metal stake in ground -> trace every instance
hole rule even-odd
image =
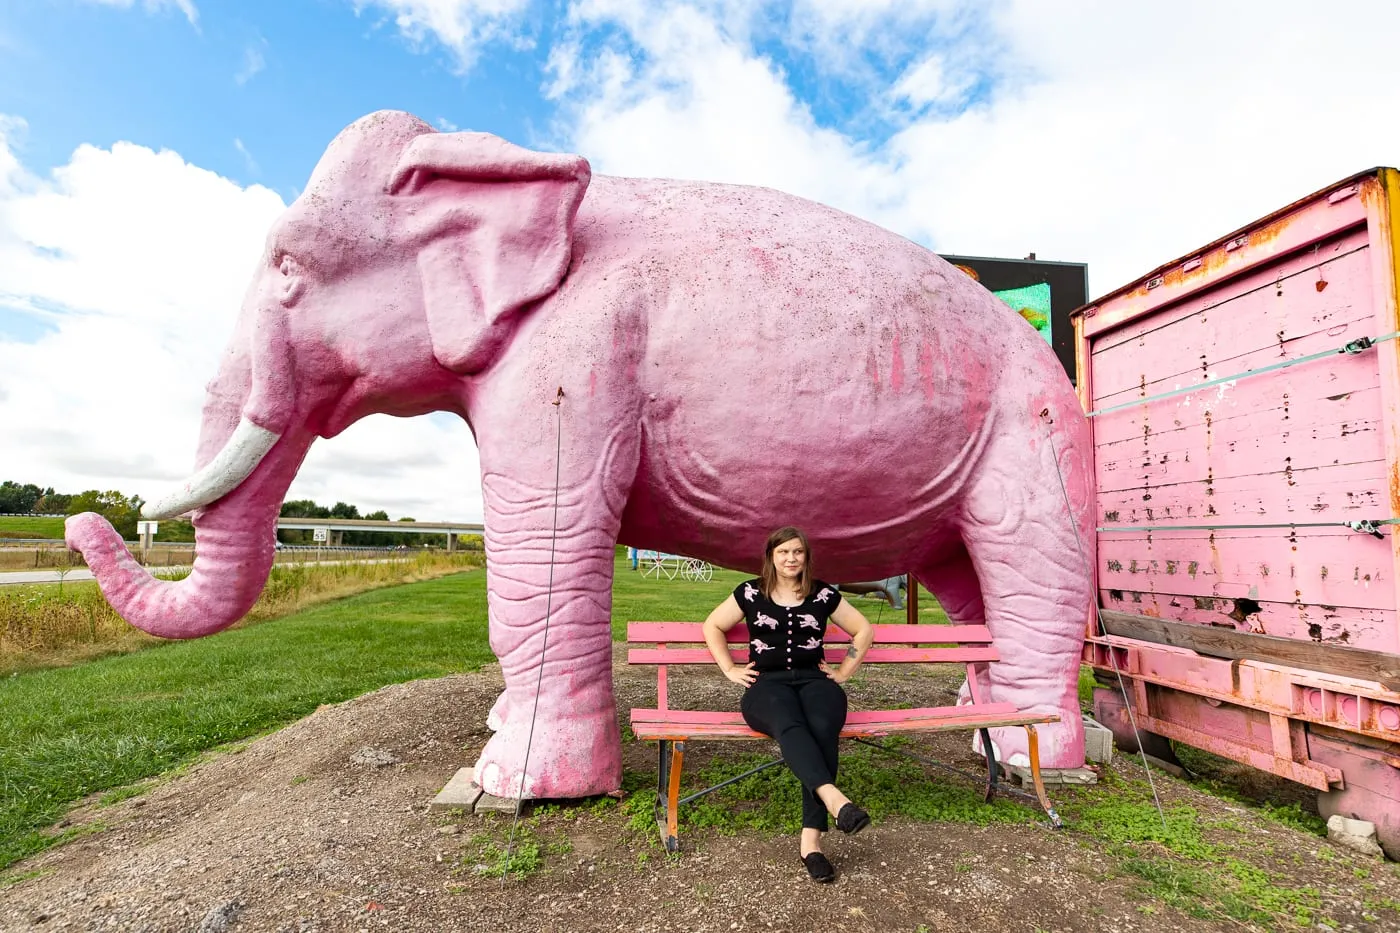
[[[565,391],[559,386],[555,400],[551,403],[556,409],[556,477],[555,481],[545,623],[539,662],[539,672],[524,758],[521,769],[515,808],[501,875],[501,886],[503,890],[513,850],[513,845],[523,805],[523,794],[544,671],[552,606],[552,587],[555,563],[562,440],[562,422],[561,405]]]

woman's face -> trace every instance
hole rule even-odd
[[[800,539],[793,539],[775,547],[772,556],[773,562],[780,578],[791,581],[798,579],[806,563],[806,550]]]

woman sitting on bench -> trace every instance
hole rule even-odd
[[[838,740],[847,716],[847,697],[841,685],[854,674],[874,637],[869,621],[831,586],[813,578],[811,555],[804,534],[794,527],[785,527],[771,533],[765,546],[761,577],[742,582],[726,600],[710,613],[703,626],[707,646],[727,678],[747,688],[740,703],[744,720],[752,729],[777,739],[785,762],[802,784],[803,813],[800,854],[811,880],[826,884],[835,880],[835,870],[821,850],[821,834],[828,830],[828,814],[835,815],[837,828],[850,835],[867,827],[871,818],[834,785],[838,767]],[[833,668],[824,661],[823,634],[829,619],[852,636],[852,645],[839,667]],[[734,663],[724,635],[740,621],[746,621],[750,637],[750,663],[740,666]]]

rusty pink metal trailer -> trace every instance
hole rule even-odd
[[[1075,312],[1078,387],[1093,427],[1098,511],[1096,578],[1101,609],[1087,631],[1084,659],[1112,684],[1120,671],[1139,729],[1262,768],[1317,789],[1321,814],[1342,813],[1376,822],[1388,854],[1400,859],[1400,543],[1400,352],[1397,281],[1400,276],[1400,173],[1383,167],[1346,179],[1157,270]],[[1116,733],[1130,735],[1117,691],[1096,690],[1096,712]]]

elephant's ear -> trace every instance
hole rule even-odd
[[[411,237],[419,244],[418,261],[430,334],[438,362],[456,372],[470,372],[483,366],[493,343],[490,335],[512,314],[556,289],[568,269],[572,253],[574,219],[591,177],[590,165],[580,156],[534,152],[485,133],[427,133],[410,141],[386,185],[391,195],[413,200]]]

